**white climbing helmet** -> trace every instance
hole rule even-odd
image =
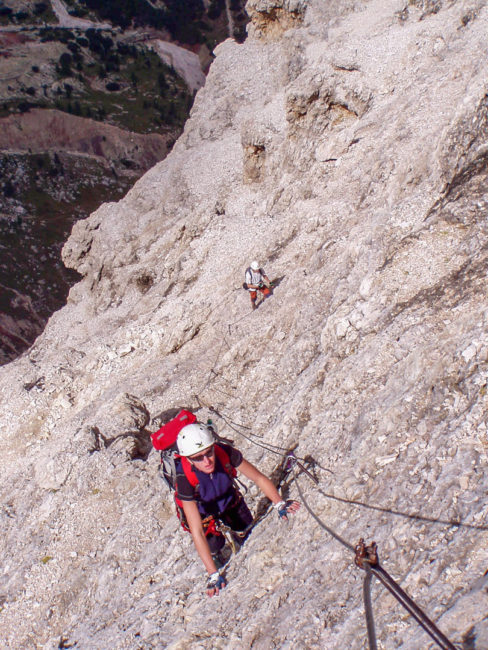
[[[261,270],[260,269],[260,266],[258,261],[254,260],[255,261],[252,261],[250,266],[252,270],[257,271]]]
[[[199,423],[193,423],[182,428],[177,438],[177,445],[179,454],[186,457],[191,456],[210,447],[215,441],[213,434],[207,426]]]

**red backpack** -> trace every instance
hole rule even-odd
[[[165,424],[157,431],[151,434],[152,443],[155,449],[160,451],[161,464],[160,467],[161,475],[172,492],[176,490],[176,476],[175,459],[179,456],[176,442],[178,435],[182,428],[197,421],[196,417],[192,412],[182,409],[175,417]]]
[[[166,450],[173,446],[176,446],[177,437],[182,428],[197,421],[196,417],[192,412],[182,409],[175,417],[165,424],[157,431],[151,434],[152,443],[155,449],[162,451]]]

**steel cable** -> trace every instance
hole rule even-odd
[[[411,615],[416,621],[443,650],[457,650],[453,643],[439,630],[435,624],[406,593],[379,563],[369,564],[368,558],[362,558],[362,562],[359,566],[368,572],[366,568],[367,564],[370,571]],[[293,477],[300,497],[309,514],[316,520],[321,527],[346,548],[356,554],[356,549],[323,522],[313,511],[307,502],[302,492],[295,473]],[[373,650],[376,642],[374,634],[374,622],[370,597],[370,592],[366,593],[366,586],[369,591],[369,584],[363,586],[363,593],[368,634],[371,650]]]
[[[371,571],[385,587],[396,599],[411,615],[417,622],[443,650],[456,650],[456,647],[450,641],[437,627],[399,585],[393,579],[383,567],[379,565],[371,566]]]
[[[318,485],[318,480],[314,478],[312,474],[301,464],[304,463],[308,463],[307,459],[296,456],[291,452],[289,448],[278,446],[271,443],[262,443],[253,439],[253,437],[257,438],[261,441],[261,437],[256,434],[251,433],[244,433],[231,424],[233,422],[212,406],[206,404],[197,396],[195,396],[200,406],[200,407],[204,406],[223,420],[230,428],[253,444],[262,448],[278,456],[285,456],[289,457],[300,466],[301,470],[304,472]],[[332,470],[322,466],[317,461],[313,460],[314,467],[317,467],[324,471],[329,472],[333,474]],[[249,427],[235,423],[233,423],[242,428],[251,429]]]
[[[309,513],[317,522],[321,527],[325,530],[335,539],[347,549],[354,553],[355,553],[355,548],[349,543],[341,537],[325,524],[313,511],[308,504],[304,496],[297,479],[296,475],[294,475],[294,480],[300,497],[305,507]]]
[[[375,631],[374,620],[371,597],[371,586],[373,575],[371,568],[367,562],[364,566],[366,575],[365,575],[363,583],[363,598],[365,610],[365,616],[368,636],[369,650],[377,650],[377,643]]]
[[[224,420],[229,427],[236,432],[251,442],[277,455],[281,456],[285,453],[289,451],[289,448],[278,446],[271,443],[262,443],[252,439],[256,437],[260,440],[259,436],[255,434],[249,433],[244,433],[240,431],[234,426],[227,421],[219,412],[214,409],[210,409],[215,413]]]
[[[281,456],[290,451],[289,448],[278,446],[271,443],[262,443],[252,439],[254,437],[260,440],[261,438],[255,434],[251,433],[244,433],[233,425],[231,420],[227,418],[215,408],[206,404],[197,396],[195,396],[201,406],[204,406],[219,417],[233,430],[252,443],[263,448],[271,453]],[[243,425],[237,425],[246,428],[250,428]],[[298,459],[306,463],[305,459],[300,459]]]
[[[451,526],[462,527],[471,529],[484,531],[488,530],[488,526],[479,526],[456,520],[438,519],[439,518],[425,516],[418,513],[407,513],[380,506],[370,504],[359,501],[338,496],[324,491],[322,488],[318,487],[317,490],[320,494],[326,498],[350,505],[358,506],[372,510],[406,518],[408,519]]]

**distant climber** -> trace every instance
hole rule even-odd
[[[176,492],[182,507],[182,524],[190,530],[197,551],[208,573],[206,591],[209,596],[217,595],[222,588],[226,586],[226,579],[218,570],[220,555],[226,540],[219,528],[220,522],[229,527],[233,538],[238,544],[243,542],[253,521],[253,517],[243,497],[234,481],[236,470],[255,483],[271,502],[281,520],[287,521],[287,515],[296,512],[301,505],[296,501],[283,501],[274,484],[254,466],[243,458],[242,453],[230,445],[215,440],[212,428],[196,422],[182,428],[177,438],[177,445],[180,458],[176,466]]]
[[[250,266],[246,269],[245,276],[245,280],[243,287],[250,292],[250,297],[253,310],[257,308],[256,300],[257,298],[257,291],[261,292],[263,296],[262,300],[264,301],[272,292],[272,286],[266,274],[257,261],[253,261]]]

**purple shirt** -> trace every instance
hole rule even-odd
[[[188,480],[182,468],[181,461],[176,463],[176,480],[178,497],[183,501],[196,501],[200,513],[205,516],[210,515],[217,516],[225,511],[235,499],[236,491],[232,479],[225,470],[216,455],[214,472],[207,474],[198,470],[194,465],[192,468],[199,482],[197,486],[193,487]],[[230,463],[234,467],[238,467],[243,460],[242,453],[229,445],[222,443],[217,444],[228,454]]]

